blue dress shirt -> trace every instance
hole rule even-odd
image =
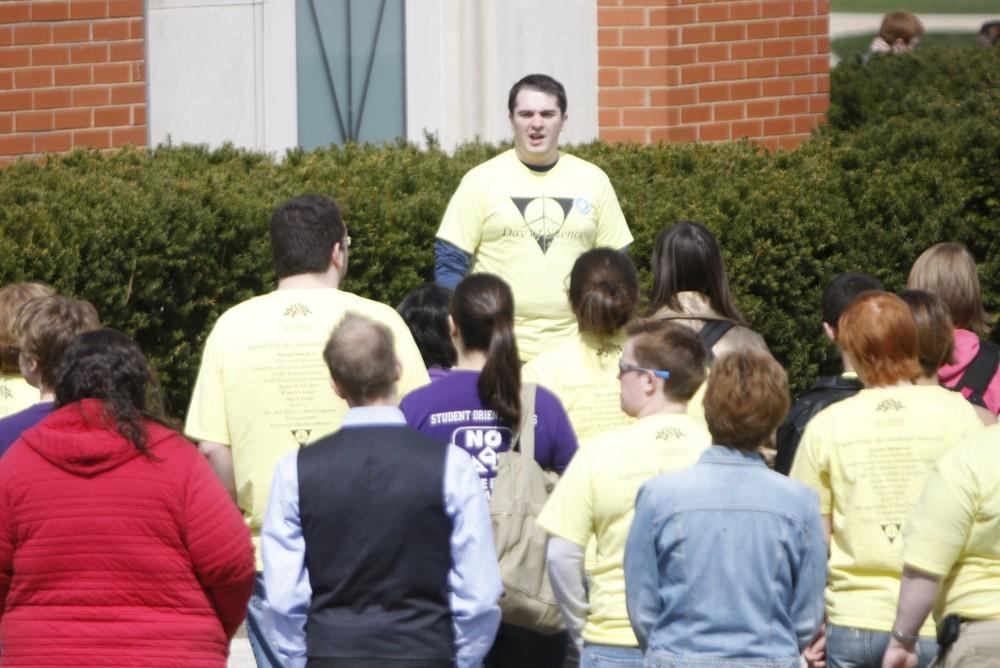
[[[493,643],[500,620],[498,601],[503,592],[494,546],[488,505],[470,455],[455,446],[450,446],[446,454],[443,493],[445,510],[453,525],[451,540],[452,565],[448,575],[449,599],[455,638],[455,661],[458,668],[472,668],[480,665]],[[266,597],[264,608],[264,632],[272,643],[284,665],[291,668],[303,668],[307,661],[305,627],[312,593],[305,558],[306,547],[302,531],[299,503],[297,452],[293,452],[281,460],[276,468],[261,535]],[[382,425],[405,425],[405,417],[396,407],[370,406],[349,409],[340,428]]]

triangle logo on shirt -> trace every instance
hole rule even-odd
[[[891,544],[899,537],[902,524],[896,523],[894,524],[882,524],[881,528]]]
[[[543,196],[534,198],[516,197],[510,198],[521,214],[526,226],[538,244],[542,252],[546,254],[556,236],[562,228],[574,202],[573,198],[555,198]]]

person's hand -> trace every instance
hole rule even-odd
[[[808,668],[826,668],[826,645],[825,624],[821,626],[812,640],[805,648],[802,655],[806,662]]]
[[[916,647],[906,648],[895,639],[891,638],[883,658],[882,668],[917,668],[918,664],[918,656]]]

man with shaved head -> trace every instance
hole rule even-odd
[[[337,432],[286,456],[276,468],[262,534],[266,598],[264,626],[283,666],[375,668],[435,668],[479,666],[493,642],[500,618],[498,600],[503,590],[494,551],[488,508],[471,457],[458,447],[439,442],[408,427],[398,406],[396,385],[402,371],[388,327],[349,311],[332,333],[323,352],[334,392],[350,406]]]

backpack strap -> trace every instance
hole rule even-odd
[[[520,394],[521,412],[521,421],[513,436],[512,450],[515,445],[519,445],[519,452],[533,460],[535,440],[534,418],[537,383],[525,382],[521,386]]]
[[[986,341],[981,341],[978,351],[953,389],[958,390],[965,388],[971,389],[969,400],[978,405],[985,406],[984,395],[991,381],[1000,367],[1000,346]]]
[[[720,339],[737,324],[731,320],[719,319],[717,320],[710,320],[699,330],[698,334],[704,343],[707,349],[711,350]]]

